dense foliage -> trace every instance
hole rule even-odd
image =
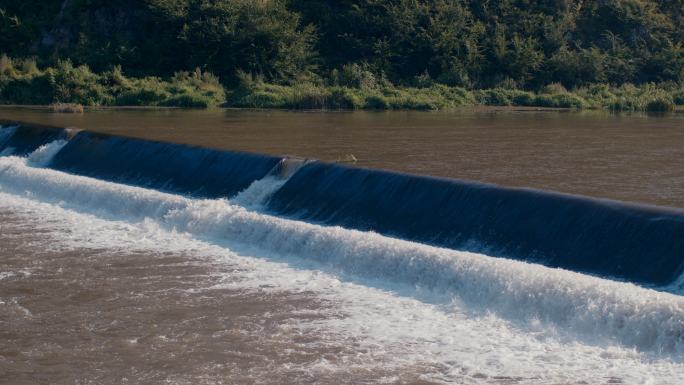
[[[226,99],[223,87],[215,76],[198,70],[194,72],[177,72],[168,80],[152,77],[129,78],[123,75],[120,67],[116,66],[112,70],[94,74],[86,65],[76,67],[69,61],[59,61],[56,66],[41,70],[32,59],[16,60],[1,55],[0,60],[0,102],[23,104],[75,103],[88,106],[107,105],[129,106],[134,105],[192,107],[207,107],[220,104]]]
[[[272,80],[291,79],[314,68],[314,30],[312,26],[303,26],[298,15],[288,9],[285,1],[233,0],[220,1],[198,0],[5,0],[0,5],[0,52],[13,57],[38,56],[40,64],[54,64],[59,60],[68,59],[77,64],[86,64],[96,72],[108,70],[114,65],[119,65],[128,73],[138,76],[144,75],[167,76],[179,71],[195,68],[212,72],[227,80],[234,78],[237,70],[262,74]]]
[[[559,104],[591,104],[597,94],[612,93],[612,104],[631,87],[652,98],[675,101],[684,81],[684,0],[477,0],[116,0],[4,0],[0,5],[0,52],[15,58],[36,58],[38,67],[64,72],[66,64],[102,78],[95,83],[105,88],[112,73],[122,71],[148,85],[166,79],[175,84],[183,83],[173,74],[197,68],[200,73],[214,73],[234,95],[233,105],[270,105],[262,101],[307,89],[310,95],[324,95],[311,105],[340,97],[347,101],[331,104],[367,106],[366,97],[384,99],[388,102],[407,99],[406,94],[420,94],[423,102],[436,93],[455,100],[445,104],[459,104],[467,92],[477,101],[494,101],[479,89],[497,89],[501,95],[514,89],[533,91],[536,99],[549,84],[568,90],[578,99]],[[96,87],[88,91],[87,103],[111,104],[137,99]],[[520,96],[528,104],[546,104],[542,97],[535,102]],[[156,104],[169,104],[163,97],[152,97]],[[30,81],[47,84],[46,75]],[[653,85],[671,91],[655,92]]]

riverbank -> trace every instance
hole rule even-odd
[[[70,61],[61,61],[54,67],[39,69],[33,60],[15,60],[4,57],[0,61],[0,104],[21,105],[70,105],[69,111],[79,111],[78,106],[151,106],[205,108],[214,106],[248,108],[351,110],[442,110],[462,107],[501,106],[583,109],[603,109],[615,111],[648,111],[665,112],[675,110],[678,105],[684,105],[684,88],[674,83],[612,86],[600,84],[569,90],[556,82],[537,90],[524,90],[504,87],[472,90],[461,87],[453,87],[428,81],[418,86],[407,87],[395,85],[385,80],[361,81],[311,79],[293,84],[270,84],[258,77],[242,74],[237,84],[230,86],[223,85],[215,75],[198,69],[192,72],[177,72],[170,78],[125,76],[119,67],[100,73],[93,72],[86,66],[74,66]]]
[[[665,112],[674,111],[678,105],[684,105],[684,90],[673,86],[646,84],[641,86],[629,85],[613,87],[603,84],[598,84],[570,91],[559,84],[551,84],[536,91],[502,88],[470,90],[460,87],[451,87],[441,84],[428,84],[422,87],[398,87],[391,84],[377,84],[373,87],[324,86],[304,83],[288,86],[268,84],[261,81],[247,78],[242,80],[240,86],[230,94],[228,105],[239,107],[265,108],[308,109],[334,109],[433,110],[452,109],[460,107],[501,106],[579,109],[604,109],[614,111],[644,111]]]

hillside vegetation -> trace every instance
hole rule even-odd
[[[684,103],[684,0],[655,1],[647,0],[500,0],[496,1],[432,0],[138,0],[4,0],[0,5],[0,94],[1,102],[38,104],[72,102],[93,105],[149,105],[204,106],[224,104],[249,107],[318,108],[412,108],[433,109],[476,104],[540,106],[626,110],[671,110],[676,103]]]

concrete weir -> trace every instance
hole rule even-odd
[[[45,166],[59,171],[205,199],[232,198],[255,182],[269,176],[284,180],[262,205],[269,214],[327,225],[362,230],[451,249],[473,251],[648,285],[667,285],[681,275],[684,268],[684,209],[642,205],[533,189],[505,187],[463,180],[430,177],[291,158],[221,150],[102,134],[71,128],[67,129],[14,122],[1,122],[6,135],[0,138],[0,152],[6,155],[24,156],[55,140],[69,140]]]

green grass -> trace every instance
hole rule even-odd
[[[535,92],[516,89],[498,88],[479,90],[470,90],[460,87],[450,87],[439,84],[430,84],[423,87],[396,87],[386,82],[356,81],[338,81],[333,79],[333,84],[300,83],[288,86],[269,84],[257,79],[243,75],[239,86],[229,94],[226,105],[236,107],[261,108],[308,109],[370,109],[387,110],[398,109],[431,110],[447,109],[465,106],[513,106],[582,109],[607,109],[613,111],[650,111],[665,112],[674,110],[676,104],[684,105],[684,88],[646,84],[639,87],[632,85],[613,87],[601,84],[569,91],[559,84],[550,84]],[[362,84],[353,88],[353,84]]]
[[[52,111],[58,113],[83,113],[84,109],[83,105],[78,104],[56,103],[49,106]]]
[[[131,78],[124,76],[120,68],[116,67],[110,71],[97,74],[93,72],[86,66],[74,66],[70,61],[59,61],[56,66],[40,70],[33,60],[15,60],[2,56],[0,60],[0,102],[6,104],[44,105],[66,103],[88,106],[153,106],[208,107],[217,105],[225,101],[224,89],[216,77],[208,73],[199,71],[176,73],[172,78],[165,80],[155,77]]]
[[[675,110],[675,105],[684,102],[684,99],[679,99],[679,95],[682,95],[683,89],[669,85],[660,86],[653,84],[647,84],[639,86],[628,84],[617,87],[609,87],[605,85],[596,85],[578,90],[577,93],[589,101],[590,104],[596,107],[605,108],[614,111],[634,111],[667,112]]]
[[[637,86],[629,84],[614,87],[604,84],[597,84],[569,91],[556,82],[535,91],[521,90],[506,86],[492,89],[472,90],[429,82],[419,82],[413,87],[398,87],[381,78],[376,77],[359,67],[348,67],[328,80],[304,81],[289,85],[265,83],[261,78],[242,73],[238,75],[239,82],[233,89],[226,91],[215,75],[197,70],[190,72],[177,72],[172,78],[146,77],[126,77],[118,66],[103,73],[95,73],[86,66],[74,66],[70,61],[60,61],[53,67],[40,69],[33,60],[18,60],[0,56],[0,103],[37,105],[72,104],[87,106],[167,106],[193,108],[204,108],[221,105],[234,107],[259,108],[353,110],[359,109],[378,110],[431,110],[450,109],[465,106],[514,106],[583,109],[605,109],[613,111],[641,111],[664,112],[674,111],[676,105],[684,105],[684,87],[676,84],[645,84]]]

